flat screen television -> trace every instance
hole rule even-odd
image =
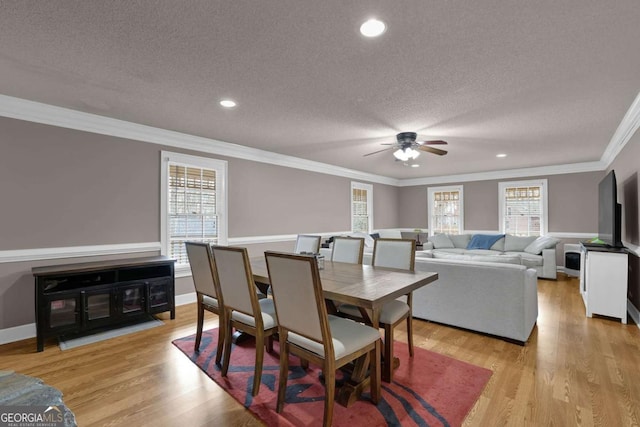
[[[621,214],[622,210],[621,205],[617,201],[617,184],[614,170],[612,170],[600,181],[599,186],[598,235],[599,243],[612,247],[623,247],[621,239]]]

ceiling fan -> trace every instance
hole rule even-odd
[[[447,145],[447,141],[439,140],[422,141],[420,142],[416,141],[417,133],[413,132],[401,132],[396,135],[397,142],[393,143],[386,143],[381,145],[390,145],[391,147],[363,155],[367,156],[390,150],[395,150],[393,154],[398,160],[405,161],[415,159],[420,155],[420,151],[423,151],[442,156],[447,154],[447,151],[430,146],[433,145]]]

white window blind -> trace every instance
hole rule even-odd
[[[461,234],[464,228],[463,219],[463,193],[462,186],[456,186],[452,187],[444,187],[430,188],[428,192],[429,228],[430,235],[438,234],[442,233],[447,234]]]
[[[176,265],[188,266],[188,260],[184,243],[188,241],[201,242],[216,244],[226,244],[225,204],[226,162],[210,159],[172,153],[168,154],[162,153],[167,162],[163,174],[165,209],[163,209],[163,253],[168,256],[177,260]]]
[[[169,182],[169,256],[176,259],[178,264],[184,264],[188,263],[184,242],[189,241],[212,243],[217,243],[218,232],[217,227],[216,192],[216,171],[207,169],[174,165],[170,165]]]
[[[504,233],[519,236],[538,236],[546,234],[547,213],[546,202],[546,180],[542,181],[533,181],[506,183],[501,183],[500,188],[501,210],[501,231]]]
[[[357,183],[352,183],[351,188],[352,232],[360,232],[369,233],[372,228],[372,217],[371,213],[372,209],[372,185]]]

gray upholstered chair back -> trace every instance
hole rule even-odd
[[[335,237],[333,243],[332,254],[331,261],[357,264],[362,264],[364,245],[364,238],[340,237]]]
[[[416,241],[412,239],[394,239],[380,238],[375,240],[372,264],[374,266],[402,269],[414,271],[415,263],[415,245]]]
[[[265,254],[279,325],[291,331],[318,342],[323,343],[323,323],[328,331],[327,314],[320,282],[317,264],[313,257],[273,252],[266,251]]]
[[[190,266],[192,273],[192,278],[197,292],[217,299],[217,294],[214,279],[215,269],[209,244],[192,242],[186,242],[185,245]]]
[[[298,235],[294,252],[298,254],[305,252],[308,253],[318,253],[319,251],[321,240],[321,236],[309,235]]]
[[[217,272],[218,281],[224,301],[224,306],[244,313],[253,316],[260,312],[257,301],[257,296],[248,258],[246,248],[215,246],[211,246]]]

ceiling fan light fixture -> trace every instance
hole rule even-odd
[[[394,157],[399,160],[404,161],[406,162],[409,158],[409,157],[405,152],[403,149],[399,149],[393,153]]]
[[[395,151],[393,154],[398,160],[405,161],[405,162],[409,160],[410,159],[414,160],[415,159],[420,155],[420,152],[411,148],[412,147],[408,147],[403,149],[401,148]]]

